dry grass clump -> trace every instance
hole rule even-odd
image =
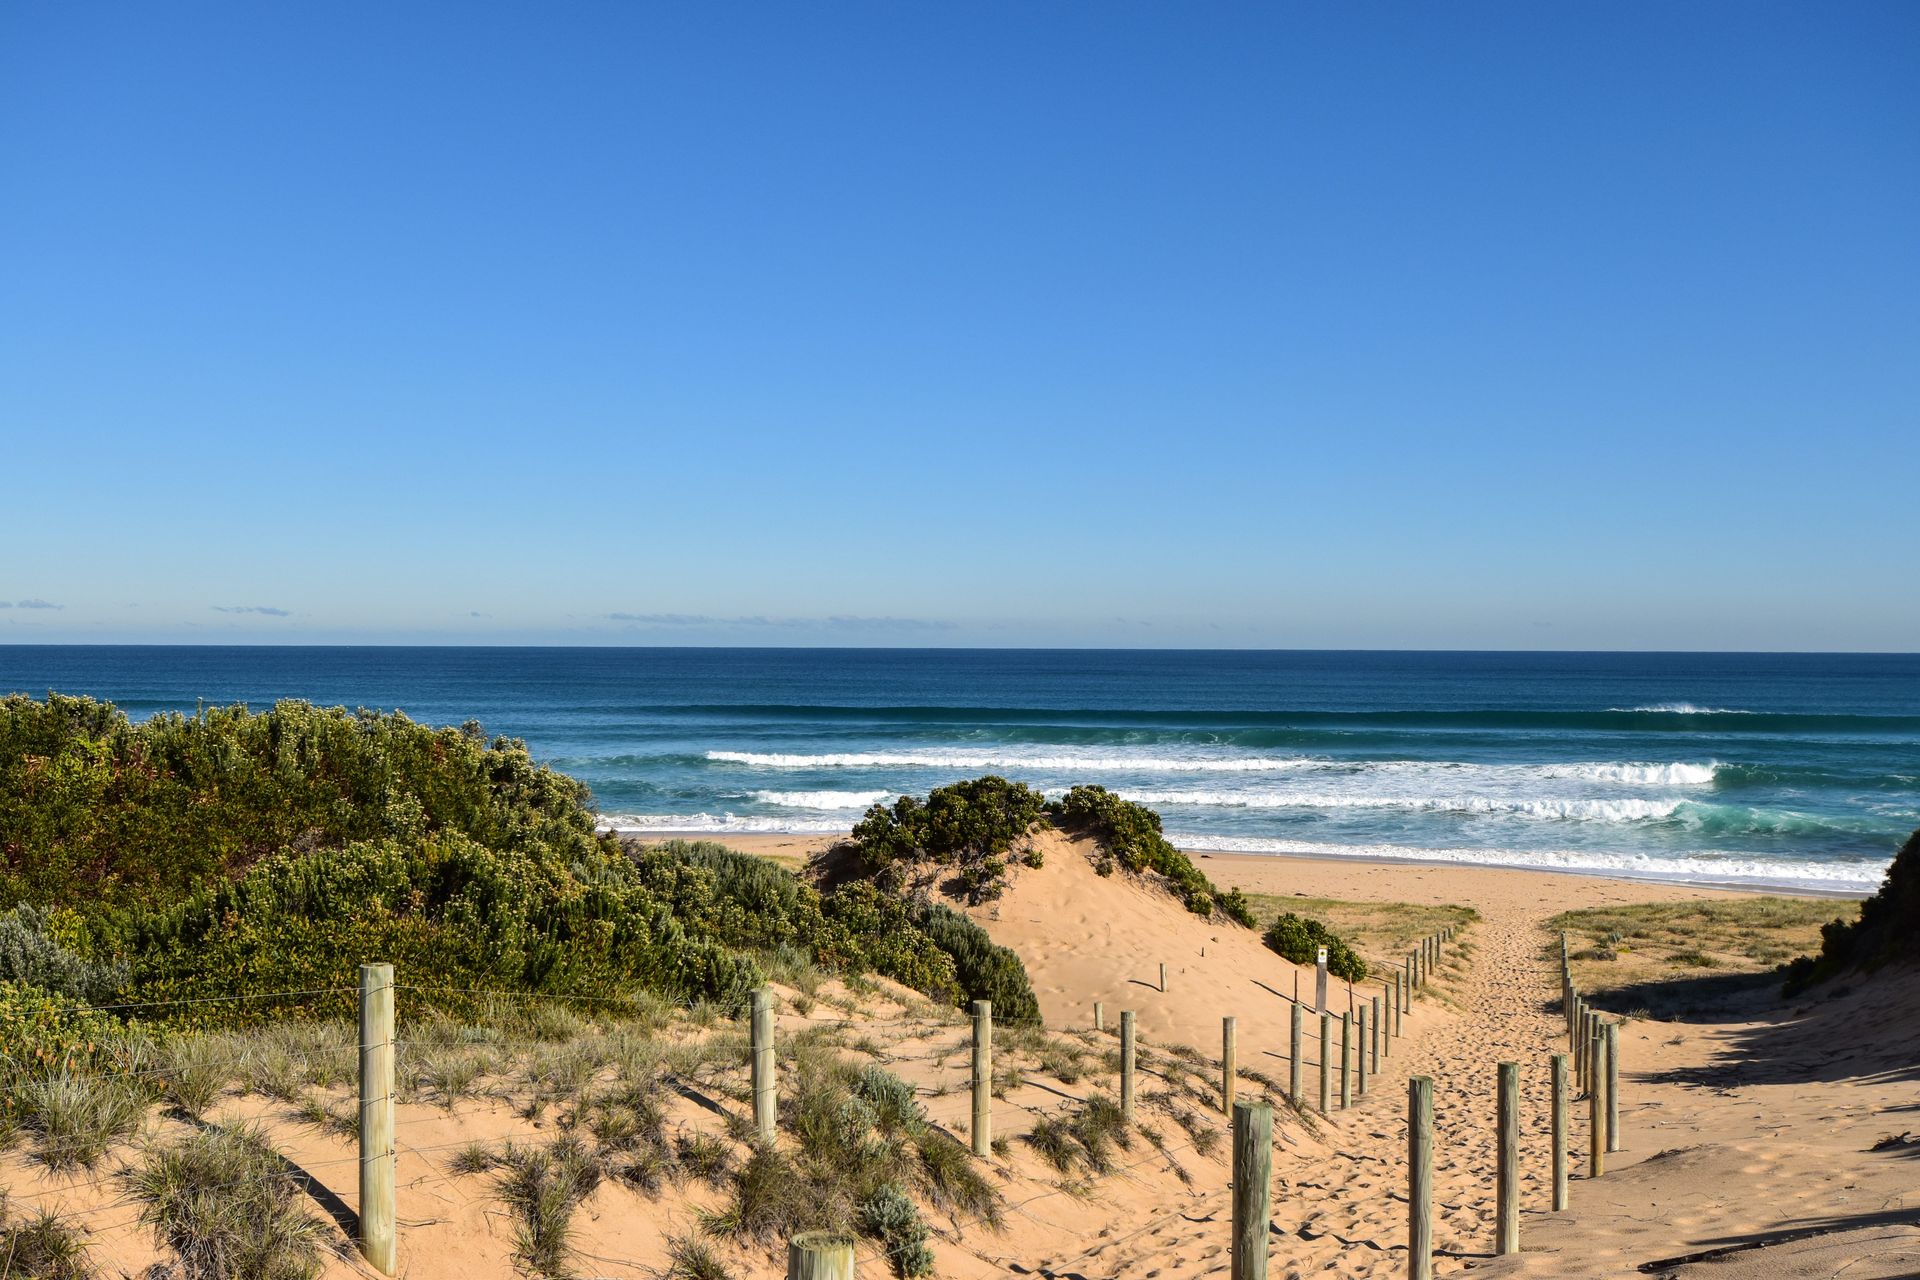
[[[311,1280],[322,1271],[327,1228],[304,1208],[300,1185],[287,1163],[273,1149],[262,1131],[252,1126],[200,1129],[174,1144],[153,1147],[130,1176],[134,1193],[146,1203],[141,1215],[159,1241],[179,1255],[181,1272],[194,1280]]]
[[[159,1052],[159,1067],[164,1073],[160,1078],[162,1094],[167,1103],[188,1119],[200,1120],[234,1078],[232,1059],[235,1048],[224,1037],[187,1033],[172,1037],[162,1043]]]
[[[16,1276],[24,1280],[94,1280],[95,1272],[89,1263],[81,1232],[65,1223],[51,1210],[41,1206],[31,1217],[16,1220],[12,1215],[4,1191],[0,1191],[0,1276]]]
[[[1071,1176],[1082,1171],[1093,1174],[1107,1174],[1115,1168],[1114,1148],[1131,1149],[1132,1139],[1128,1124],[1119,1106],[1109,1098],[1095,1095],[1069,1118],[1040,1117],[1024,1138],[1038,1154],[1061,1174]]]
[[[151,1099],[139,1078],[62,1071],[56,1074],[18,1081],[13,1087],[13,1101],[18,1111],[20,1127],[33,1136],[33,1156],[52,1170],[93,1169],[113,1145],[133,1136],[144,1123]]]
[[[546,1148],[520,1148],[509,1144],[496,1158],[499,1195],[515,1216],[516,1259],[521,1266],[537,1276],[557,1279],[572,1275],[572,1213],[602,1181],[604,1167],[577,1136],[567,1134]]]
[[[732,1280],[731,1273],[710,1246],[695,1236],[672,1237],[667,1244],[669,1264],[660,1275],[660,1280]]]

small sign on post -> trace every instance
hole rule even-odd
[[[1328,947],[1320,946],[1317,952],[1316,1006],[1318,1012],[1329,1012],[1327,1001],[1328,963]]]

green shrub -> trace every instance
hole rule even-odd
[[[888,1183],[877,1188],[860,1203],[859,1222],[861,1231],[880,1242],[896,1275],[903,1277],[916,1277],[931,1274],[935,1261],[927,1243],[928,1229],[913,1201],[896,1184]]]
[[[396,713],[351,712],[287,700],[258,715],[241,706],[213,709],[193,718],[165,712],[135,726],[112,704],[54,694],[42,702],[16,695],[0,698],[0,907],[19,902],[165,901],[241,871],[268,855],[385,839],[412,841],[451,832],[497,848],[543,846],[564,863],[616,842],[595,832],[588,790],[572,779],[536,764],[521,741],[485,737],[478,724],[434,730]]]
[[[977,903],[998,897],[1003,889],[1008,855],[1045,815],[1045,799],[1039,792],[997,776],[989,775],[932,790],[924,801],[908,795],[898,798],[891,808],[874,804],[853,830],[849,845],[870,872],[882,871],[897,862],[929,862],[956,868],[956,876],[969,901]]]
[[[1362,981],[1367,975],[1367,964],[1340,938],[1319,921],[1289,912],[1277,917],[1262,936],[1267,947],[1294,963],[1311,965],[1317,963],[1317,949],[1324,945],[1328,951],[1328,969],[1331,974],[1348,981]]]
[[[1896,854],[1879,889],[1862,903],[1857,921],[1850,923],[1839,917],[1822,926],[1822,950],[1817,958],[1802,957],[1781,969],[1789,994],[1848,970],[1875,967],[1894,961],[1920,959],[1920,829],[1910,835]]]
[[[1250,928],[1256,924],[1251,907],[1240,890],[1220,891],[1193,864],[1189,857],[1165,839],[1158,814],[1142,805],[1124,800],[1102,786],[1074,786],[1063,798],[1047,807],[1054,821],[1064,830],[1093,836],[1104,848],[1095,868],[1109,875],[1114,863],[1136,873],[1152,871],[1165,878],[1176,895],[1196,914],[1209,917],[1217,907],[1229,919]]]
[[[1011,1024],[1039,1023],[1041,1017],[1038,1002],[1019,956],[1010,949],[993,943],[986,931],[969,918],[938,903],[927,906],[919,922],[923,931],[951,960],[964,1001],[991,1000],[996,1021]]]
[[[22,903],[0,917],[0,981],[27,987],[35,987],[85,1003],[106,1003],[126,979],[125,966],[90,962],[69,950],[50,934],[51,916],[29,904]]]

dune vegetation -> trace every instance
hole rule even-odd
[[[0,699],[0,1149],[66,1177],[115,1177],[158,1246],[194,1276],[313,1276],[344,1241],[306,1202],[274,1142],[288,1122],[343,1144],[357,1139],[355,987],[361,962],[392,961],[401,980],[398,1101],[448,1114],[500,1113],[511,1138],[470,1142],[447,1158],[448,1175],[481,1184],[512,1220],[518,1269],[542,1277],[573,1272],[579,1209],[607,1186],[650,1197],[704,1187],[699,1230],[672,1241],[670,1275],[724,1277],[730,1249],[769,1247],[796,1231],[824,1227],[860,1233],[905,1277],[931,1269],[929,1214],[995,1226],[1004,1198],[964,1146],[935,1124],[859,1026],[885,1009],[949,1040],[932,1048],[938,1071],[967,1050],[959,1006],[989,999],[1003,1031],[995,1094],[1021,1088],[1027,1075],[1108,1087],[1118,1058],[1089,1034],[1049,1036],[1022,961],[955,906],[993,900],[1014,857],[1039,862],[1031,833],[1051,823],[1086,837],[1098,870],[1137,873],[1199,914],[1252,921],[1242,896],[1217,890],[1160,836],[1157,815],[1089,787],[1054,807],[1020,784],[984,777],[870,814],[838,868],[788,868],[705,841],[627,842],[598,829],[587,789],[536,762],[519,740],[294,702],[132,721],[108,703],[54,695]],[[781,1100],[779,1145],[757,1142],[744,1116],[747,994],[777,982],[793,1015],[840,1018],[782,1036],[793,1079]],[[1153,1126],[1117,1125],[1099,1093],[1074,1117],[1042,1122],[1024,1145],[1076,1186],[1111,1169],[1114,1147],[1163,1142]],[[80,1239],[64,1221],[0,1207],[8,1249],[46,1275],[88,1275]],[[1210,1146],[1215,1134],[1194,1117],[1205,1079],[1169,1059],[1149,1108]],[[903,872],[933,866],[960,878],[952,907]]]

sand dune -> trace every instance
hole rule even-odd
[[[1472,905],[1481,912],[1352,1111],[1321,1117],[1277,1108],[1272,1275],[1387,1277],[1405,1274],[1405,1078],[1418,1072],[1436,1080],[1436,1271],[1493,1275],[1628,1276],[1666,1260],[1660,1274],[1693,1277],[1920,1275],[1920,1202],[1912,1191],[1920,1140],[1920,994],[1909,974],[1884,974],[1786,1006],[1760,991],[1687,1022],[1632,1021],[1622,1030],[1624,1150],[1600,1181],[1584,1179],[1585,1113],[1576,1107],[1572,1210],[1547,1213],[1547,1058],[1564,1047],[1543,921],[1568,906],[1713,895],[1713,891],[1523,872],[1214,856],[1201,864],[1216,881],[1271,893]],[[996,1130],[1014,1141],[986,1167],[1009,1208],[1000,1233],[934,1215],[941,1276],[1201,1277],[1226,1274],[1230,1203],[1216,1067],[1221,1016],[1238,1017],[1245,1097],[1286,1084],[1288,1011],[1295,986],[1310,999],[1313,977],[1267,951],[1250,931],[1195,917],[1168,894],[1134,877],[1095,875],[1080,845],[1049,835],[1044,867],[1019,869],[1005,898],[971,913],[1024,957],[1048,1023],[1090,1055],[1071,1079],[1009,1049],[1022,1074],[996,1103]],[[402,1274],[422,1280],[485,1280],[512,1275],[513,1227],[485,1177],[452,1172],[451,1154],[466,1139],[547,1141],[552,1120],[529,1121],[506,1098],[440,1107],[421,1100],[400,1107]],[[963,1019],[885,986],[852,1014],[787,993],[782,1030],[842,1020],[858,1050],[916,1084],[935,1123],[966,1136],[968,1032]],[[1115,1172],[1083,1184],[1059,1176],[1020,1138],[1037,1120],[1114,1089],[1110,1037],[1092,1034],[1092,1002],[1136,1011],[1147,1056],[1143,1120],[1160,1134],[1159,1149],[1137,1136]],[[666,1245],[725,1197],[689,1183],[656,1197],[608,1183],[576,1215],[580,1275],[645,1276],[666,1265]],[[15,1149],[0,1164],[18,1209],[41,1204],[85,1213],[104,1275],[139,1275],[161,1258],[113,1168],[135,1156],[120,1150],[92,1176],[48,1174]],[[353,1146],[261,1096],[228,1095],[214,1120],[258,1119],[313,1180],[316,1207],[350,1224],[356,1192]],[[1524,1253],[1492,1258],[1494,1087],[1499,1062],[1522,1064]],[[712,1133],[739,1099],[722,1090],[679,1097],[672,1123]],[[782,1275],[777,1250],[729,1244],[720,1251],[738,1277]],[[328,1276],[369,1275],[349,1254],[329,1265]],[[863,1246],[861,1274],[887,1275],[885,1259]],[[1307,1093],[1316,1094],[1317,1044],[1308,1036]]]

